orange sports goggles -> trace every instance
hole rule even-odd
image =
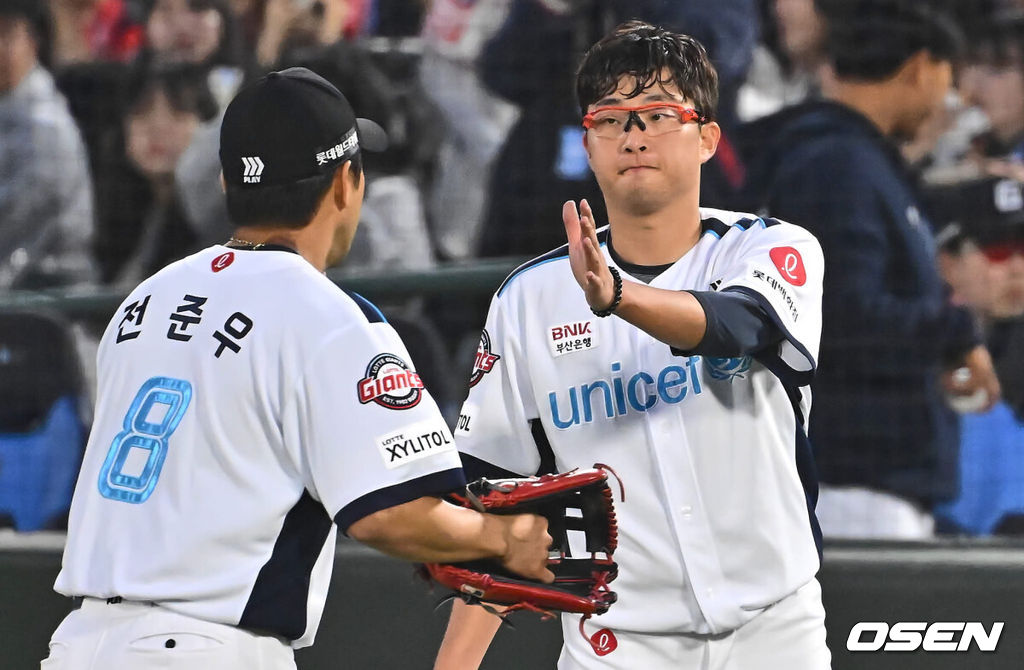
[[[695,109],[678,104],[666,102],[659,102],[635,107],[613,106],[601,107],[583,116],[583,126],[599,137],[610,138],[617,138],[628,132],[634,124],[642,131],[650,135],[659,135],[679,130],[688,122],[706,123],[708,119]]]

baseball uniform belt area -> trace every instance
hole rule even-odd
[[[156,602],[149,602],[127,601],[120,596],[116,596],[104,599],[82,596],[76,596],[71,598],[72,602],[72,610],[80,609],[86,599],[92,600],[103,601],[108,605],[117,604],[124,602],[143,605],[156,606]]]
[[[116,596],[108,598],[99,598],[88,596],[75,596],[71,598],[72,604],[71,611],[80,609],[86,601],[90,601],[100,604],[110,605],[123,604],[130,606],[159,607],[158,603],[153,601],[135,601],[126,599],[120,596]],[[278,634],[274,632],[256,628],[237,626],[240,628],[256,635],[261,636],[272,637],[282,642],[282,644],[288,645],[289,641]]]

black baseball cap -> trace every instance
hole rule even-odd
[[[227,184],[245,188],[288,184],[327,173],[362,150],[383,151],[388,145],[387,135],[380,125],[367,119],[357,118],[345,96],[331,83],[307,68],[294,67],[277,72],[272,72],[242,89],[226,109],[221,127],[220,156],[224,178]]]
[[[1024,184],[1012,179],[988,176],[945,185],[931,187],[925,191],[925,200],[939,230],[939,243],[959,236],[971,239],[980,245],[999,244],[1011,241],[1024,241]]]

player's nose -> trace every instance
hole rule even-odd
[[[627,153],[642,152],[647,150],[646,141],[646,137],[643,131],[635,127],[624,133],[623,150]]]
[[[646,144],[642,142],[638,142],[632,143],[627,141],[623,148],[626,153],[643,152],[647,150]]]

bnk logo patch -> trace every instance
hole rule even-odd
[[[552,356],[557,357],[570,353],[594,348],[597,344],[597,336],[594,331],[592,321],[580,321],[582,322],[566,323],[550,327],[548,331],[548,345]]]
[[[358,382],[357,387],[359,402],[365,404],[372,402],[389,409],[403,410],[415,407],[421,400],[424,386],[419,375],[415,372],[398,356],[385,352],[375,357],[367,367],[365,377]]]

